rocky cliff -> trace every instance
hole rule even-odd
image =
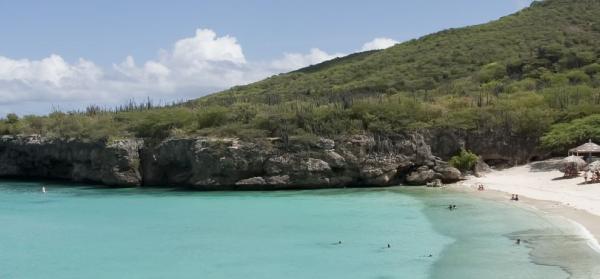
[[[539,149],[539,137],[527,137],[522,135],[514,134],[510,131],[504,130],[494,130],[490,129],[486,130],[470,131],[455,129],[439,129],[428,131],[425,135],[425,140],[431,147],[432,153],[446,160],[455,155],[463,148],[471,151],[480,156],[482,160],[491,165],[507,165],[512,166],[527,163],[531,161],[550,157],[549,153]]]
[[[296,140],[266,139],[254,141],[242,141],[238,139],[208,138],[189,138],[169,139],[156,143],[145,143],[140,140],[120,140],[109,143],[59,140],[46,139],[38,136],[22,137],[5,136],[0,139],[0,176],[54,178],[100,183],[112,186],[176,186],[207,190],[303,189],[360,186],[388,186],[403,183],[421,185],[438,179],[448,183],[460,180],[460,172],[433,156],[429,146],[421,135],[411,134],[382,139],[370,136],[358,135],[338,140],[324,139],[305,141]]]
[[[98,142],[89,142],[73,140],[63,140],[49,139],[38,136],[2,136],[0,140],[0,177],[25,177],[62,179],[85,182],[101,183],[106,185],[123,186],[136,186],[141,185],[141,175],[139,171],[140,160],[138,151],[142,145],[142,140],[125,140],[115,141],[109,144]]]

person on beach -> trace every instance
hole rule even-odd
[[[517,193],[515,196],[515,201],[519,201],[519,196]]]
[[[587,170],[583,172],[585,173],[583,174],[584,178],[584,183],[587,184],[588,180],[588,172]]]

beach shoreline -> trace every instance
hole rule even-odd
[[[600,184],[583,184],[583,178],[561,179],[562,173],[556,170],[548,169],[539,169],[539,165],[532,164],[501,170],[494,170],[480,177],[470,176],[465,180],[451,186],[451,189],[467,193],[482,198],[512,204],[519,207],[533,209],[548,215],[557,216],[568,220],[581,228],[581,233],[589,238],[589,246],[600,254]],[[512,194],[519,194],[519,201],[511,201]],[[478,191],[477,186],[481,184],[485,186],[485,191]],[[546,162],[551,165],[556,163],[553,159]]]

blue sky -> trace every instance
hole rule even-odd
[[[530,3],[526,0],[435,0],[403,1],[399,0],[347,1],[336,0],[328,1],[276,1],[272,0],[238,1],[229,0],[213,1],[63,1],[14,1],[0,0],[0,114],[12,111],[19,113],[47,113],[53,105],[68,109],[81,108],[90,103],[98,103],[110,106],[131,99],[142,99],[148,96],[156,100],[170,100],[192,98],[234,85],[247,83],[281,72],[358,51],[377,38],[368,48],[383,48],[392,44],[448,28],[484,23],[514,12]]]

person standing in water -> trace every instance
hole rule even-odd
[[[46,189],[45,186],[42,186],[42,192],[45,193],[46,193]]]

